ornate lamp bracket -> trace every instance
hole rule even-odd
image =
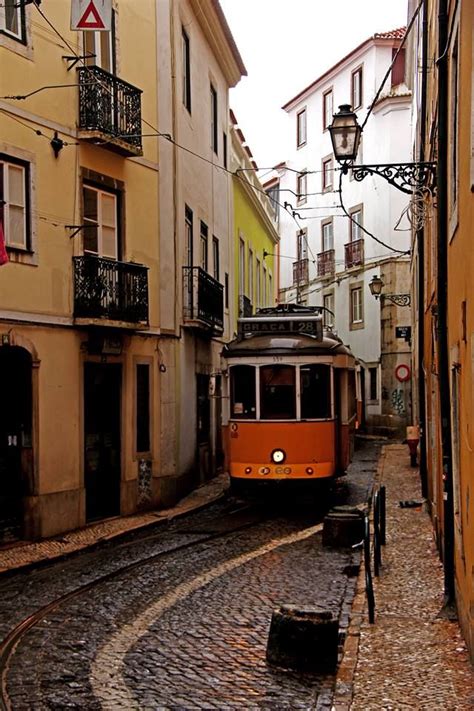
[[[383,178],[393,186],[402,191],[410,195],[416,190],[422,190],[427,191],[433,194],[436,187],[436,164],[432,162],[415,162],[411,163],[378,164],[366,165],[351,165],[354,180],[360,182],[368,175],[377,175]]]
[[[406,306],[411,306],[411,294],[381,294],[381,298],[385,300],[389,300],[396,305],[401,307]]]

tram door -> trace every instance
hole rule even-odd
[[[196,385],[197,389],[197,450],[199,477],[200,482],[206,481],[211,476],[211,414],[209,394],[210,376],[205,374],[196,374],[197,381]]]
[[[2,382],[2,404],[0,408],[0,542],[21,536],[23,513],[22,499],[28,493],[28,476],[32,467],[32,367],[31,356],[25,349],[14,346],[2,346],[0,350],[0,371],[3,375]]]
[[[86,504],[86,517],[88,521],[114,516],[120,514],[121,442],[120,430],[121,418],[121,383],[122,373],[120,364],[84,363],[84,453]]]

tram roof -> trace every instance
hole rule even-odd
[[[311,336],[299,334],[280,336],[271,334],[265,335],[240,336],[224,346],[222,353],[223,357],[230,358],[235,357],[263,355],[336,355],[353,355],[349,348],[333,333],[325,332],[321,341]]]

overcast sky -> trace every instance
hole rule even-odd
[[[236,88],[231,90],[230,102],[249,146],[260,168],[271,167],[286,158],[288,141],[294,139],[294,132],[281,106],[298,93],[363,41],[376,32],[384,32],[406,25],[407,0],[219,0],[224,12],[248,72]]]

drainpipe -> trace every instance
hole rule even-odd
[[[424,321],[425,313],[424,273],[425,255],[424,245],[425,239],[425,232],[423,224],[416,232],[416,237],[418,252],[418,383],[418,414],[420,438],[420,474],[422,494],[426,499],[428,495],[427,478],[427,448],[428,434],[426,426],[426,396],[424,367],[425,325]],[[419,154],[418,159],[421,163],[425,161],[427,93],[427,64],[428,42],[428,1],[424,0],[423,8],[422,35],[422,65],[421,86],[420,129]]]
[[[447,50],[448,34],[448,17],[447,12],[448,0],[439,0],[438,25],[438,137],[437,217],[437,256],[438,260],[437,279],[437,296],[438,312],[437,335],[439,370],[438,382],[440,402],[442,454],[443,489],[444,546],[443,565],[444,563],[445,610],[455,604],[454,587],[454,526],[453,503],[453,472],[452,467],[450,381],[448,332],[448,206],[447,202],[448,156],[448,56]]]

